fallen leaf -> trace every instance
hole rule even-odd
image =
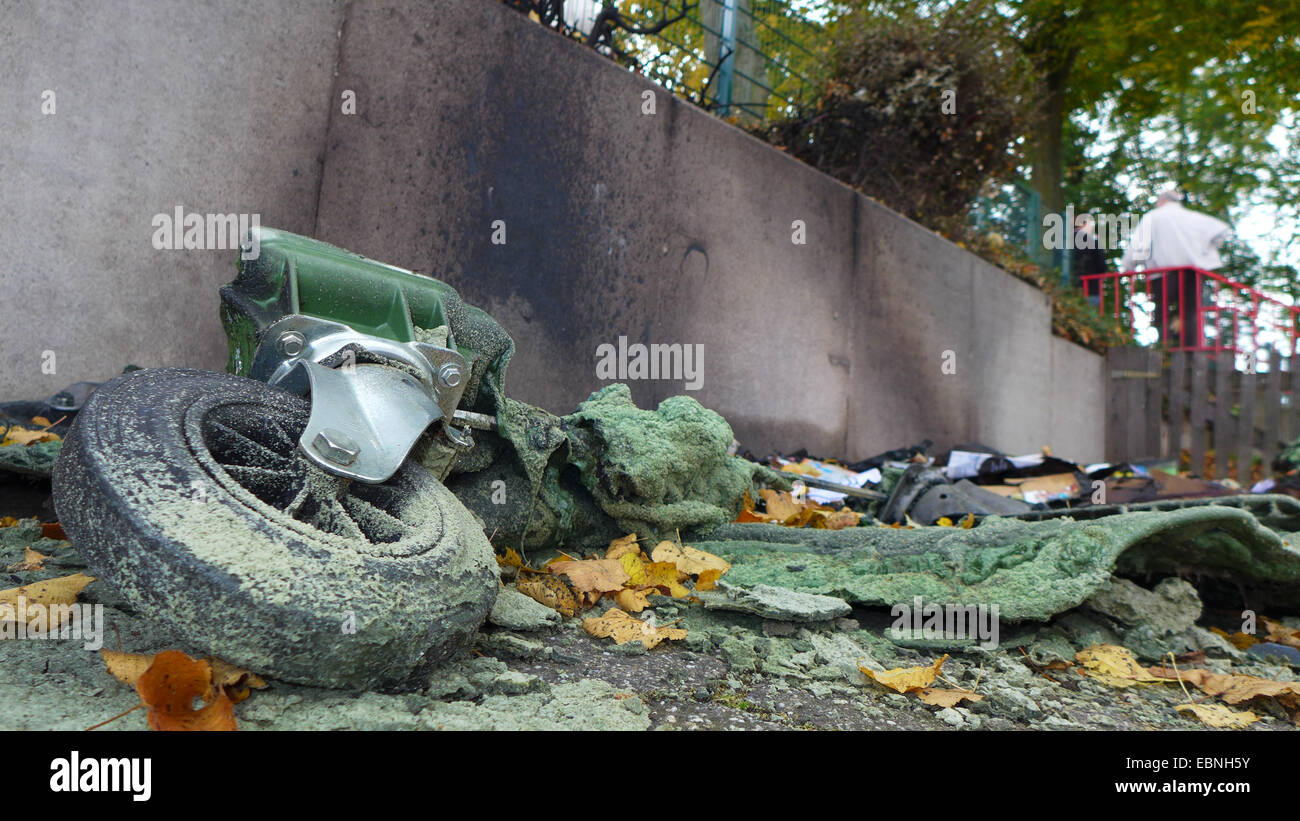
[[[585,631],[595,637],[611,637],[619,646],[634,640],[640,640],[647,649],[652,649],[665,640],[678,640],[686,637],[687,633],[685,629],[669,627],[659,627],[636,618],[617,608],[610,608],[604,615],[584,619],[582,623]]]
[[[1260,620],[1268,632],[1264,640],[1300,649],[1300,630],[1290,628],[1280,622],[1262,616]]]
[[[683,598],[689,595],[689,591],[680,583],[677,565],[670,562],[647,562],[638,554],[625,554],[619,561],[628,575],[629,584],[636,588],[657,587],[665,594],[677,598]]]
[[[950,689],[926,688],[918,691],[918,699],[927,704],[944,707],[953,707],[963,701],[976,702],[982,700],[983,696],[964,689]]]
[[[5,516],[0,518],[0,528],[11,527],[18,524],[19,520],[13,517]]]
[[[1139,664],[1128,649],[1118,645],[1093,645],[1076,653],[1075,660],[1080,666],[1081,672],[1112,687],[1121,688],[1147,683],[1164,682],[1162,678],[1153,675]]]
[[[838,511],[828,512],[818,510],[814,511],[811,520],[811,525],[815,528],[838,530],[850,527],[856,527],[860,522],[864,514],[851,510],[846,507]]]
[[[945,654],[930,666],[925,666],[906,668],[896,668],[879,672],[859,666],[859,670],[865,675],[880,684],[902,694],[928,688],[933,683],[948,655]]]
[[[697,576],[706,571],[715,570],[720,574],[724,573],[732,567],[727,561],[713,554],[688,546],[681,546],[671,541],[663,541],[653,549],[651,557],[654,562],[671,562],[683,573],[690,576]]]
[[[24,559],[21,561],[9,566],[6,570],[17,572],[41,570],[45,561],[51,557],[41,553],[27,546],[24,550]]]
[[[716,588],[716,582],[722,574],[722,571],[714,569],[702,572],[696,580],[695,589],[698,591],[708,591]]]
[[[47,431],[29,430],[20,426],[12,426],[6,430],[4,437],[0,441],[0,446],[4,446],[17,444],[26,446],[37,443],[56,441],[61,441],[61,436]]]
[[[233,703],[223,688],[214,686],[212,666],[207,662],[193,659],[180,651],[168,650],[157,654],[148,668],[138,679],[135,685],[137,692],[148,709],[147,722],[152,729],[161,731],[182,730],[228,731],[237,729]],[[202,699],[205,704],[196,711],[193,707],[195,699]]]
[[[641,612],[649,606],[648,595],[647,591],[628,588],[615,593],[612,598],[617,606],[626,612],[637,613]]]
[[[522,558],[518,552],[512,548],[507,548],[504,555],[496,555],[496,560],[499,566],[504,567],[513,567],[518,568],[523,566],[523,562]]]
[[[576,616],[579,609],[578,601],[570,587],[560,577],[547,573],[520,573],[516,583],[517,590],[568,617]]]
[[[155,655],[132,653],[101,649],[101,657],[104,661],[107,672],[124,684],[134,687],[136,683],[153,662]]]
[[[269,684],[259,676],[220,659],[208,658],[213,684],[225,689],[232,702],[237,703],[247,698],[252,689],[265,689]],[[121,682],[134,687],[157,658],[157,654],[141,654],[101,649],[101,654],[107,671]]]
[[[1249,711],[1237,711],[1223,705],[1187,703],[1175,706],[1178,712],[1189,712],[1196,716],[1200,721],[1208,726],[1219,728],[1241,729],[1258,720],[1258,716]]]
[[[49,614],[54,616],[57,623],[47,624],[45,629],[52,629],[61,625],[63,616],[69,614],[66,609],[59,607],[74,604],[78,595],[95,578],[79,573],[33,583],[27,585],[0,591],[0,621],[19,621],[17,610],[20,604],[42,606],[33,618],[27,619],[29,612],[22,615],[28,622],[42,622]],[[6,612],[10,617],[4,618]]]
[[[43,523],[41,527],[43,538],[61,541],[68,541],[67,537],[59,522]]]
[[[636,534],[632,533],[611,541],[607,549],[605,556],[606,559],[620,559],[623,555],[632,554],[636,554],[640,552]]]
[[[788,492],[765,489],[760,491],[766,507],[766,513],[755,512],[748,501],[735,521],[739,523],[768,523],[797,528],[808,527],[836,530],[859,525],[864,515],[844,507],[838,510],[809,501],[798,502]]]
[[[595,594],[595,599],[605,592],[618,592],[630,578],[619,560],[611,559],[589,559],[580,561],[562,561],[547,564],[547,569],[552,573],[566,576],[575,592],[586,594]]]
[[[1293,721],[1300,725],[1300,683],[1276,681],[1243,674],[1219,674],[1204,668],[1174,670],[1162,667],[1152,667],[1149,672],[1165,680],[1178,679],[1194,685],[1209,695],[1217,697],[1228,704],[1238,704],[1259,698],[1272,698],[1291,715]]]
[[[780,522],[784,522],[796,516],[803,510],[803,506],[796,503],[789,492],[764,489],[760,491],[760,495],[764,501],[767,515]]]
[[[1245,650],[1259,642],[1259,640],[1253,636],[1240,631],[1230,634],[1223,630],[1217,627],[1212,627],[1211,631],[1226,639],[1239,650]]]

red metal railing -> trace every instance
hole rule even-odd
[[[1160,268],[1146,270],[1085,275],[1081,278],[1085,295],[1097,301],[1099,313],[1124,320],[1132,331],[1138,332],[1137,312],[1150,313],[1150,326],[1160,335],[1157,344],[1170,350],[1220,352],[1251,355],[1266,347],[1276,350],[1282,355],[1291,356],[1297,353],[1297,332],[1300,328],[1300,307],[1286,304],[1271,296],[1207,270],[1196,268]]]

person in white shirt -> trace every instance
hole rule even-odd
[[[1231,226],[1217,218],[1187,209],[1181,203],[1183,195],[1171,185],[1158,193],[1156,207],[1140,219],[1121,259],[1120,271],[1127,272],[1143,269],[1181,268],[1185,270],[1151,274],[1149,278],[1150,294],[1155,304],[1154,325],[1163,338],[1167,322],[1169,341],[1181,347],[1199,346],[1201,342],[1196,320],[1197,314],[1205,299],[1206,285],[1193,269],[1214,270],[1223,265],[1218,250],[1231,232]],[[1165,321],[1160,316],[1162,303],[1167,312]]]

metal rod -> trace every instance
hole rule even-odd
[[[796,481],[800,481],[809,486],[842,493],[859,498],[874,500],[885,501],[889,498],[887,494],[880,492],[837,483],[818,478],[791,472]]]

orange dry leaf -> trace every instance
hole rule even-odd
[[[62,541],[66,541],[67,537],[59,522],[43,523],[41,526],[43,538]]]
[[[829,513],[819,510],[814,512],[811,522],[814,528],[837,530],[849,527],[856,527],[864,515],[846,508]]]
[[[715,589],[717,581],[722,574],[722,570],[712,569],[701,572],[696,581],[695,588],[698,591],[707,591]]]
[[[523,560],[519,553],[512,548],[507,548],[504,555],[496,555],[496,560],[499,566],[504,567],[513,567],[518,568],[523,566]]]
[[[788,492],[765,489],[760,492],[766,506],[766,514],[752,510],[752,502],[748,502],[735,521],[739,523],[771,523],[791,527],[808,527],[837,530],[858,525],[864,515],[845,508],[838,510],[809,501],[796,502]]]
[[[947,707],[953,707],[964,701],[976,702],[982,700],[983,696],[977,694],[972,691],[961,689],[924,688],[918,692],[918,698],[924,703],[936,706]]]
[[[880,684],[902,694],[929,688],[949,655],[945,654],[932,665],[927,667],[897,668],[879,672],[860,666],[859,670],[865,675]]]
[[[1260,620],[1267,631],[1266,641],[1293,647],[1300,649],[1300,631],[1288,627],[1280,622],[1262,616]]]
[[[531,572],[521,572],[516,582],[516,586],[519,591],[539,602],[559,612],[566,617],[573,617],[578,613],[579,603],[574,593],[561,577],[533,571]]]
[[[1243,674],[1221,674],[1202,668],[1183,670],[1160,667],[1151,667],[1149,672],[1160,679],[1180,679],[1184,682],[1191,683],[1209,695],[1218,697],[1228,704],[1239,704],[1258,698],[1271,698],[1288,711],[1294,721],[1300,724],[1300,683],[1275,681]]]
[[[219,659],[209,658],[205,660],[211,665],[213,683],[224,689],[234,704],[248,698],[252,689],[265,689],[269,684],[258,675]],[[100,653],[108,672],[123,683],[134,687],[156,659],[156,655],[121,652],[104,649]]]
[[[763,488],[759,493],[765,503],[768,516],[783,523],[797,516],[803,511],[804,507],[794,501],[790,493],[783,491],[777,491]]]
[[[10,516],[0,517],[0,528],[11,527],[18,524],[19,520]]]
[[[1226,639],[1239,650],[1245,650],[1259,642],[1259,640],[1253,636],[1240,631],[1230,634],[1223,630],[1217,627],[1212,627],[1211,631]]]
[[[237,729],[233,703],[223,688],[214,686],[212,666],[205,661],[192,659],[180,651],[168,650],[157,654],[148,669],[140,676],[135,685],[143,703],[148,707],[147,722],[153,730],[191,730],[224,731]],[[196,710],[192,707],[196,699],[202,699],[204,706]]]

